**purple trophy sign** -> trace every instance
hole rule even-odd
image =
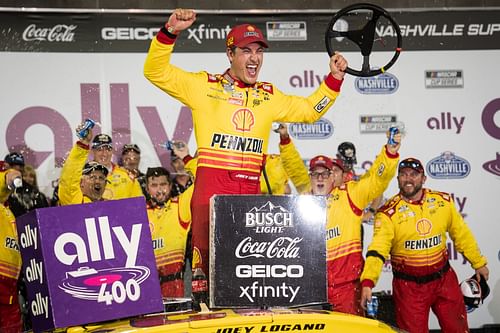
[[[120,200],[38,209],[18,218],[17,225],[23,264],[22,269],[26,279],[30,312],[35,332],[56,328],[78,325],[153,312],[163,311],[161,294],[144,198],[133,198]]]

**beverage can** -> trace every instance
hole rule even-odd
[[[378,305],[379,305],[377,296],[372,296],[370,301],[367,301],[367,316],[374,318],[376,317],[378,310]]]
[[[400,133],[403,134],[404,134],[404,123],[401,122],[391,123],[388,130],[389,132],[388,144],[392,145],[396,145],[397,143],[394,138],[396,134]]]
[[[90,129],[92,129],[95,125],[95,121],[94,121],[91,119],[86,119],[84,123],[84,127],[79,131],[77,131],[77,134],[78,138],[82,139],[86,137],[88,134]]]

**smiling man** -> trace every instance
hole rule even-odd
[[[456,274],[449,262],[446,235],[452,240],[456,249],[468,260],[475,271],[477,280],[488,280],[489,274],[486,257],[482,255],[473,234],[454,205],[452,197],[447,193],[432,190],[424,187],[426,179],[423,163],[416,158],[408,158],[400,162],[398,172],[399,193],[389,199],[385,205],[380,208],[375,218],[373,241],[368,248],[366,263],[361,277],[362,285],[362,295],[361,302],[364,307],[371,298],[372,289],[378,281],[383,265],[389,257],[391,261],[393,276],[392,287],[396,321],[399,328],[409,332],[428,332],[429,313],[431,309],[438,319],[442,332],[469,332],[464,297],[460,288]]]
[[[327,218],[326,233],[328,302],[332,305],[334,311],[359,315],[364,313],[361,302],[361,291],[360,276],[364,265],[361,228],[364,207],[375,198],[381,195],[395,175],[399,159],[399,152],[402,136],[399,132],[394,138],[396,143],[384,145],[370,169],[361,177],[357,180],[351,180],[345,175],[348,171],[341,159],[333,159],[324,155],[318,155],[311,159],[309,165],[309,173],[289,136],[280,137],[280,153],[285,170],[290,176],[300,193],[327,196]]]
[[[58,192],[59,196],[59,201],[60,205],[79,204],[93,202],[103,200],[103,196],[106,188],[107,182],[106,178],[108,174],[108,169],[103,165],[95,161],[86,163],[90,148],[90,140],[92,136],[92,132],[90,129],[87,136],[77,141],[71,150],[69,155],[64,163],[61,173]],[[80,124],[76,131],[78,132],[84,124]]]
[[[285,95],[272,84],[258,81],[258,76],[263,64],[264,52],[269,46],[261,30],[252,24],[243,24],[233,27],[227,36],[225,46],[230,68],[221,74],[210,74],[204,71],[196,73],[187,72],[171,64],[170,60],[177,35],[192,26],[196,20],[196,12],[190,9],[176,9],[154,39],[151,44],[144,68],[144,74],[152,83],[191,109],[192,113],[199,158],[192,204],[192,237],[194,256],[202,260],[193,263],[195,268],[201,268],[208,276],[209,258],[209,199],[215,194],[256,194],[260,192],[260,184],[259,179],[263,162],[263,157],[266,152],[272,122],[313,122],[319,119],[333,104],[339,93],[347,63],[340,54],[336,54],[329,59],[329,74],[316,91],[307,97]]]

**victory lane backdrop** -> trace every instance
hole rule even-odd
[[[494,8],[390,10],[403,32],[403,52],[389,72],[372,78],[346,77],[334,107],[318,123],[289,126],[291,137],[302,157],[307,160],[319,154],[335,156],[337,146],[344,141],[354,142],[356,149],[359,174],[367,169],[386,140],[384,130],[393,121],[402,121],[405,125],[405,136],[400,152],[402,158],[413,156],[423,161],[428,171],[425,187],[449,193],[474,234],[483,253],[489,261],[491,294],[479,308],[468,314],[469,327],[500,323],[500,245],[494,236],[500,232],[500,218],[497,212],[500,175],[500,92],[498,88],[500,49],[500,8]],[[170,168],[170,152],[160,146],[170,139],[187,141],[191,152],[196,150],[190,110],[152,85],[144,77],[142,70],[150,41],[169,15],[169,11],[146,15],[125,11],[121,13],[54,13],[24,8],[22,12],[0,11],[0,98],[3,107],[0,128],[1,158],[11,151],[22,151],[26,162],[36,168],[40,189],[50,197],[57,183],[62,163],[76,140],[73,129],[87,117],[101,123],[94,131],[112,135],[116,162],[125,143],[136,143],[142,149],[140,170],[159,165]],[[228,66],[225,50],[225,38],[232,25],[245,22],[257,24],[270,42],[258,80],[271,82],[285,93],[306,96],[316,89],[328,71],[328,58],[324,43],[324,31],[335,10],[328,13],[304,12],[293,15],[282,13],[263,15],[247,13],[220,15],[218,11],[200,14],[192,27],[179,36],[172,59],[174,65],[190,71],[206,70],[210,73],[222,73]],[[474,270],[448,239],[450,262],[460,281],[471,276]],[[384,40],[394,34],[388,26],[377,27],[378,46],[373,55],[373,65],[381,65],[386,52],[381,52]],[[390,265],[385,265],[375,291],[391,292],[392,271]],[[339,48],[354,69],[361,63],[361,53],[345,47],[341,42]],[[271,133],[268,153],[278,153],[279,134]],[[372,239],[372,226],[365,225],[364,252]],[[383,196],[387,198],[399,192],[395,178]],[[439,328],[436,317],[431,313],[429,324],[431,329]]]
[[[144,198],[127,199],[38,209],[17,218],[17,225],[23,264],[22,268],[27,284],[29,309],[35,332],[56,328],[78,325],[159,311],[163,310],[162,300]]]
[[[257,196],[223,195],[213,197],[211,203],[210,274],[211,278],[210,291],[210,305],[216,307],[258,307],[289,306],[327,302],[325,229],[326,227],[326,198],[317,196]]]

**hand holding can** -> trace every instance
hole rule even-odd
[[[90,119],[86,119],[84,122],[84,123],[77,127],[76,132],[77,135],[79,139],[85,139],[89,135],[89,131],[94,127],[96,123],[94,120]]]
[[[367,312],[367,316],[372,318],[376,318],[378,310],[378,300],[377,296],[372,296],[370,301],[367,301],[366,306]]]
[[[405,127],[403,122],[395,122],[397,123],[393,123],[389,126],[388,133],[388,144],[391,145],[395,145],[399,143],[395,139],[395,137],[398,133],[402,135],[404,134],[404,131]]]

